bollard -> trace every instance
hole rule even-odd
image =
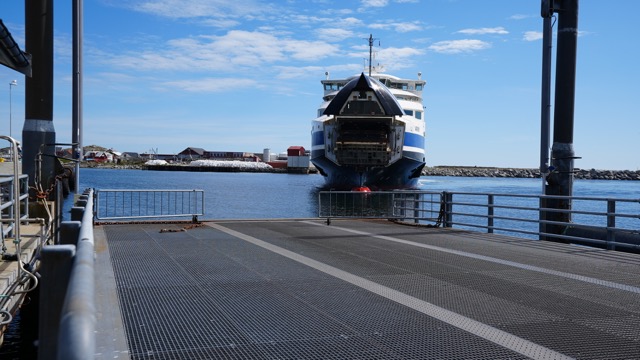
[[[62,309],[68,285],[70,274],[76,251],[76,247],[72,245],[56,245],[54,246],[43,246],[41,253],[41,272],[40,288],[41,294],[40,298],[39,311],[40,316],[39,323],[39,332],[38,359],[50,359],[57,354],[59,326]]]
[[[70,212],[71,214],[71,220],[74,221],[82,221],[82,218],[84,214],[85,207],[81,207],[75,206],[73,207],[72,207]]]
[[[81,221],[62,221],[60,227],[60,244],[71,245],[77,246],[77,244],[81,226]]]

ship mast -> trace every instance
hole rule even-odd
[[[371,76],[372,72],[372,53],[373,43],[375,39],[371,36],[373,35],[371,33],[369,39],[368,37],[369,45],[369,76]]]
[[[372,52],[373,42],[374,40],[371,33],[369,39],[369,75],[371,78],[372,72]]]

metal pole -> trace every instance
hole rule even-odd
[[[25,0],[25,36],[26,52],[33,55],[32,78],[26,77],[25,96],[25,121],[22,133],[23,155],[23,172],[29,175],[30,186],[48,188],[55,175],[55,145],[47,145],[55,143],[55,131],[53,125],[53,0]],[[37,166],[37,157],[41,157],[41,170]],[[40,150],[43,154],[51,156],[39,156]],[[36,183],[35,179],[40,179],[40,184]]]
[[[83,156],[82,151],[83,146],[82,131],[83,110],[82,89],[82,46],[83,24],[83,0],[74,0],[73,5],[73,88],[72,132],[73,156],[77,161],[75,165],[75,194],[78,194],[79,189],[80,167],[80,162]]]
[[[373,40],[372,34],[370,34],[369,43],[369,76],[373,75],[372,74],[372,54]]]
[[[575,155],[573,149],[573,141],[576,65],[578,27],[578,0],[555,0],[559,8],[554,10],[559,14],[558,29],[555,93],[554,126],[552,153],[552,165],[554,169],[547,178],[546,195],[572,196],[574,163]],[[571,199],[548,200],[551,208],[563,210],[571,210]],[[555,212],[549,216],[556,221],[570,223],[571,219],[570,212]],[[557,226],[553,225],[550,232],[558,234],[565,230],[567,226]]]
[[[10,118],[10,124],[9,122],[10,128],[9,137],[12,137],[12,88],[13,86],[17,86],[17,80],[13,80],[9,83],[10,107],[10,112],[9,110]]]
[[[544,193],[546,182],[546,177],[549,171],[550,129],[551,95],[551,71],[552,49],[552,21],[551,17],[545,17],[543,21],[543,45],[542,68],[542,85],[541,108],[541,128],[540,163],[540,170],[542,181],[542,192]]]
[[[543,18],[543,47],[542,52],[541,113],[541,131],[540,154],[540,173],[542,181],[542,194],[544,194],[550,165],[549,153],[550,147],[550,123],[551,101],[551,72],[552,50],[552,24],[553,8],[551,3],[543,0],[542,5],[541,14]],[[540,197],[540,208],[543,209],[547,208],[547,202],[545,197]],[[539,233],[546,233],[546,224],[541,221],[539,224]],[[540,220],[546,220],[548,215],[546,211],[541,210],[539,216]],[[539,237],[542,241],[544,236]]]

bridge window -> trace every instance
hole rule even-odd
[[[339,90],[345,85],[342,83],[325,83],[324,85],[324,89],[327,90]]]

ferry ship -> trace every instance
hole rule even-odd
[[[394,76],[376,72],[370,67],[369,75],[362,74],[345,79],[331,80],[326,72],[327,79],[321,81],[324,88],[323,102],[318,109],[317,118],[312,121],[312,138],[311,161],[321,175],[325,177],[325,189],[362,191],[379,190],[408,189],[416,188],[422,170],[425,165],[425,125],[422,92],[426,82],[421,79],[421,73],[416,80],[398,78]]]

